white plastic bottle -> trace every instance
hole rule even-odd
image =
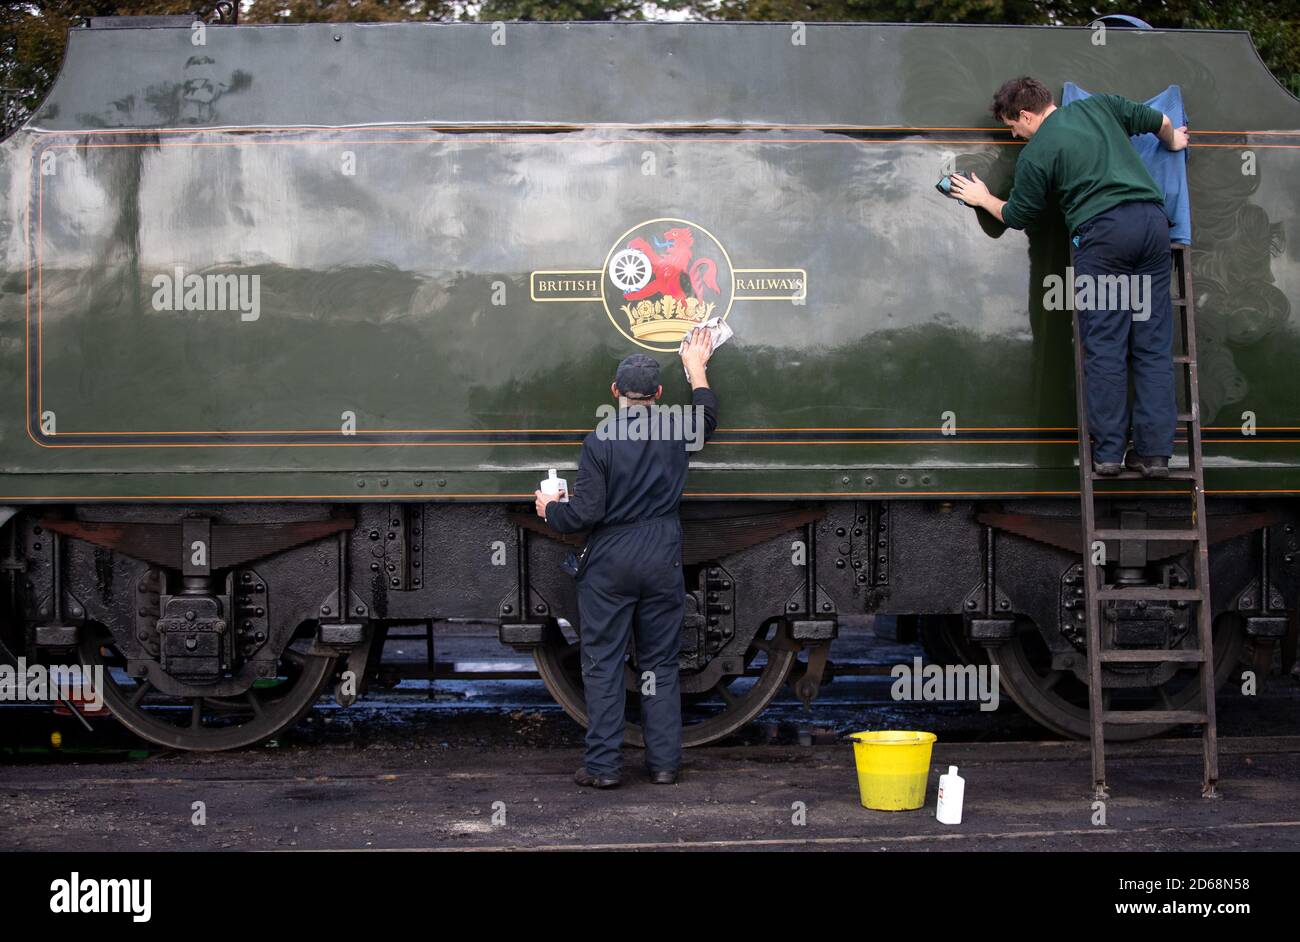
[[[940,776],[939,782],[936,815],[938,822],[946,824],[961,824],[964,795],[964,779],[958,775],[958,766],[949,766],[948,773]]]
[[[567,481],[557,477],[556,469],[549,469],[549,477],[541,482],[540,488],[544,495],[557,497],[562,502],[568,502],[569,498],[568,494]]]

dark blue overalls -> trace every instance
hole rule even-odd
[[[1131,418],[1134,449],[1141,457],[1172,456],[1176,418],[1174,371],[1171,356],[1173,321],[1170,289],[1171,263],[1169,224],[1163,206],[1153,202],[1127,202],[1106,210],[1080,224],[1073,238],[1075,249],[1073,263],[1076,276],[1133,275],[1149,278],[1149,316],[1136,320],[1131,309],[1114,309],[1106,306],[1078,311],[1085,355],[1086,393],[1089,429],[1095,441],[1093,455],[1095,462],[1123,462],[1130,428],[1129,367],[1132,363],[1133,400]]]
[[[592,431],[584,440],[577,477],[569,503],[551,502],[547,507],[547,523],[559,532],[570,533],[592,528],[583,568],[577,579],[582,667],[588,716],[585,765],[592,776],[617,778],[621,775],[626,696],[624,662],[630,636],[635,639],[638,668],[654,673],[654,694],[642,696],[641,707],[647,766],[651,772],[678,770],[681,759],[681,711],[678,666],[686,596],[681,566],[681,524],[677,513],[687,474],[688,452],[681,435],[659,440],[604,436]],[[710,389],[702,388],[693,391],[693,405],[703,410],[703,435],[706,441],[716,427],[717,401]],[[644,406],[634,406],[626,412],[646,411]]]

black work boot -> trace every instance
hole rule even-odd
[[[1093,469],[1096,474],[1104,476],[1114,476],[1119,474],[1122,470],[1122,466],[1121,462],[1101,462],[1093,460]]]
[[[1130,470],[1138,472],[1145,478],[1163,478],[1169,476],[1169,458],[1164,456],[1140,456],[1133,452],[1129,452],[1125,460],[1125,466]]]
[[[658,785],[672,785],[677,783],[678,779],[678,771],[674,770],[662,770],[658,771],[650,770],[649,775],[651,783]]]
[[[607,776],[594,776],[587,771],[585,767],[581,767],[574,773],[574,780],[576,784],[586,787],[593,787],[599,789],[608,789],[618,787],[621,782],[620,778]]]

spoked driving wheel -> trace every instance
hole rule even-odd
[[[132,732],[149,741],[168,748],[191,751],[217,751],[243,747],[265,740],[293,726],[312,708],[332,673],[335,657],[308,655],[287,648],[281,655],[276,676],[260,679],[241,695],[227,697],[177,696],[161,694],[147,679],[129,676],[125,660],[108,630],[102,629],[96,634],[89,629],[81,647],[82,664],[103,666],[103,699],[114,717]]]
[[[760,629],[746,651],[744,676],[725,676],[710,686],[700,672],[681,671],[683,744],[688,747],[702,745],[721,739],[745,725],[765,708],[785,684],[796,658],[796,652],[783,635],[784,629],[779,622],[769,622]],[[535,649],[534,658],[540,675],[552,695],[570,717],[585,727],[587,720],[581,670],[580,646],[575,629],[553,626],[547,631],[544,643]],[[628,718],[625,741],[639,747],[644,745],[642,731],[636,720],[639,715],[639,678],[629,663],[625,668]]]
[[[1047,646],[1034,622],[1020,618],[1014,639],[987,649],[990,662],[998,666],[1000,684],[1025,713],[1044,726],[1070,738],[1089,738],[1088,686],[1071,669],[1055,669]],[[1199,684],[1195,670],[1181,670],[1158,686],[1124,686],[1107,683],[1103,674],[1105,709],[1142,710],[1190,710],[1200,703]],[[1226,682],[1241,656],[1244,634],[1237,620],[1229,616],[1216,621],[1213,637],[1216,687]],[[1177,728],[1179,724],[1155,723],[1148,725],[1106,725],[1105,736],[1108,741],[1129,741],[1158,735]],[[1086,655],[1079,653],[1079,665],[1086,665]],[[1106,666],[1105,671],[1117,671],[1115,666]],[[1109,676],[1119,679],[1118,672]]]

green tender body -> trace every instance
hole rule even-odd
[[[606,261],[630,239],[688,225],[718,264],[718,306],[737,333],[709,370],[721,400],[721,434],[697,459],[687,494],[729,497],[1071,495],[1078,489],[1069,312],[1041,310],[1042,277],[1065,267],[1064,231],[1006,232],[934,192],[945,168],[973,169],[1005,193],[1019,145],[986,114],[993,88],[1016,73],[1142,100],[1179,83],[1196,133],[1190,160],[1207,482],[1210,493],[1300,493],[1300,254],[1300,105],[1268,75],[1245,33],[1109,30],[1102,46],[1091,29],[856,25],[517,24],[493,25],[328,25],[74,30],[55,90],[29,124],[0,146],[3,236],[0,278],[0,500],[484,499],[528,496],[549,466],[570,471],[620,358],[638,349],[620,299],[600,301]],[[179,267],[185,274],[258,276],[258,319],[203,301],[204,310],[159,310]],[[669,402],[688,392],[674,353],[660,352]]]

